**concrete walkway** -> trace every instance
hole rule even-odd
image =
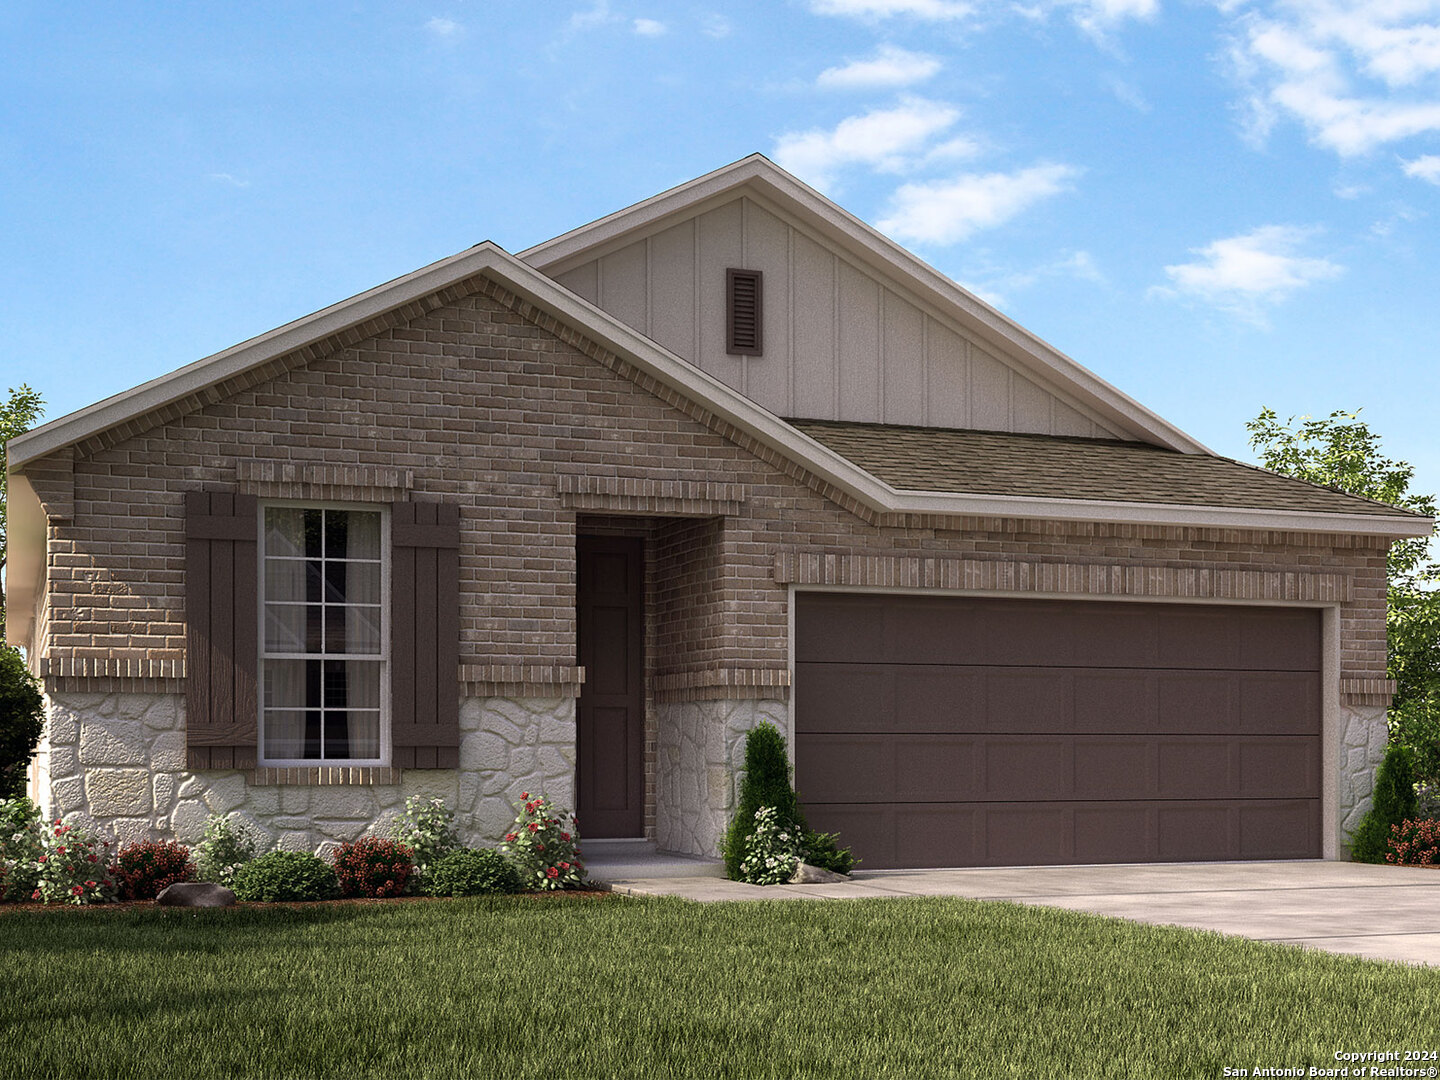
[[[1151,923],[1212,930],[1262,941],[1296,944],[1369,958],[1440,965],[1440,869],[1316,861],[1005,868],[857,872],[850,881],[835,884],[761,887],[724,880],[719,861],[644,853],[624,861],[592,860],[589,873],[618,892],[709,901],[947,896],[1008,901],[1075,910]]]

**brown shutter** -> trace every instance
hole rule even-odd
[[[727,294],[727,352],[731,354],[761,355],[763,350],[763,276],[761,271],[731,269],[726,270]]]
[[[186,703],[187,760],[190,769],[250,769],[256,766],[257,746],[258,587],[257,544],[258,515],[256,497],[225,492],[187,492],[185,501],[187,662]]]
[[[393,765],[400,768],[459,768],[458,680],[459,654],[459,511],[454,504],[399,502],[392,504],[391,627],[391,736]]]

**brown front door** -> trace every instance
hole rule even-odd
[[[643,835],[643,562],[643,541],[636,538],[578,537],[577,617],[579,662],[586,671],[578,706],[577,814],[583,837],[639,837]]]
[[[1320,619],[1318,610],[1235,606],[801,593],[796,599],[796,785],[812,828],[838,832],[867,868],[1313,858],[1320,857],[1321,792]]]

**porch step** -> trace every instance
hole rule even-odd
[[[591,859],[598,858],[616,859],[647,856],[656,854],[658,850],[656,840],[644,838],[586,838],[582,836],[581,843],[586,855]]]
[[[720,860],[697,856],[660,853],[654,840],[640,838],[581,840],[585,864],[590,877],[603,883],[657,878],[724,877],[724,863]]]

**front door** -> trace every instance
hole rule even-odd
[[[577,618],[579,663],[586,669],[578,706],[577,815],[584,838],[642,837],[644,824],[643,732],[644,724],[643,663],[643,540],[635,538],[581,536],[577,540]]]

